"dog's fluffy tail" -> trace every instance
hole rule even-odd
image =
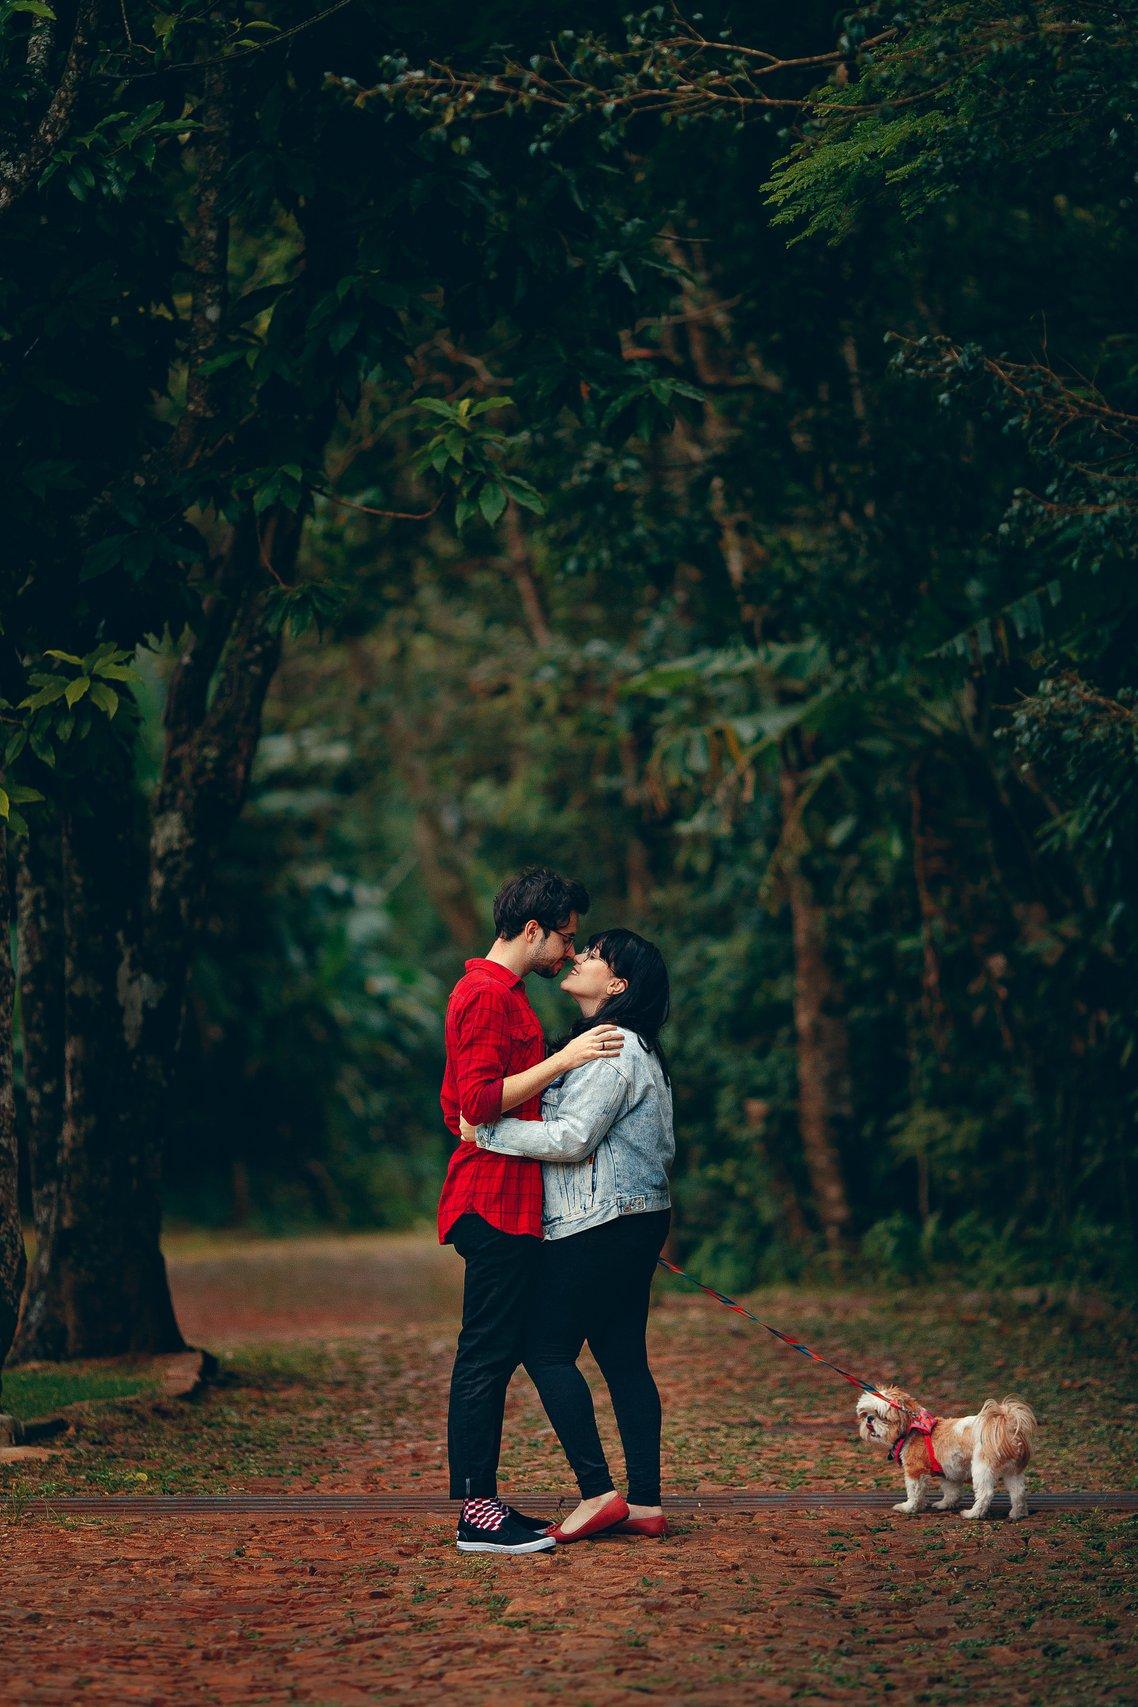
[[[1034,1414],[1026,1402],[1014,1397],[1006,1397],[1001,1401],[987,1400],[980,1409],[977,1421],[978,1443],[983,1456],[992,1464],[1011,1463],[1023,1468],[1030,1459],[1037,1424]]]

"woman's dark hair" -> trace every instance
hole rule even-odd
[[[595,951],[617,977],[627,981],[627,989],[607,999],[598,1011],[589,1018],[580,1017],[570,1035],[575,1035],[602,1022],[620,1026],[636,1033],[642,1046],[658,1057],[666,1079],[670,1077],[667,1060],[658,1035],[668,1017],[670,1004],[669,976],[663,956],[655,945],[632,931],[621,927],[593,934],[586,946],[586,954]]]
[[[494,922],[498,935],[508,941],[516,938],[531,918],[540,924],[545,935],[564,926],[572,913],[583,914],[588,910],[591,898],[583,885],[547,868],[531,868],[504,882],[494,899]]]

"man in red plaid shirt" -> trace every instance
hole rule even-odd
[[[498,1499],[497,1474],[506,1390],[521,1357],[526,1315],[542,1231],[542,1174],[539,1162],[494,1153],[460,1141],[452,1154],[439,1203],[439,1242],[452,1243],[466,1262],[462,1323],[451,1381],[448,1434],[451,1497],[464,1500],[457,1539],[461,1551],[527,1553],[553,1546],[545,1521],[527,1518]],[[484,958],[471,959],[449,998],[445,1023],[446,1065],[440,1101],[447,1127],[458,1140],[460,1113],[474,1124],[492,1123],[508,1110],[519,1118],[541,1119],[541,1093],[557,1076],[623,1041],[616,1027],[602,1026],[573,1039],[563,1051],[547,1056],[542,1028],[523,987],[529,973],[553,979],[572,956],[579,917],[590,905],[583,885],[542,867],[523,873],[503,884],[493,904],[497,938]]]

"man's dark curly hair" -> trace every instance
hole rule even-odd
[[[516,938],[531,918],[539,923],[544,933],[564,927],[572,913],[583,915],[589,908],[591,898],[583,885],[548,868],[538,867],[528,869],[506,881],[499,890],[494,901],[494,921],[498,936],[508,940]]]

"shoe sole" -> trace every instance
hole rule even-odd
[[[487,1542],[475,1542],[460,1540],[456,1542],[457,1550],[466,1553],[526,1554],[553,1549],[556,1544],[551,1537],[540,1536],[529,1542],[512,1545]]]

